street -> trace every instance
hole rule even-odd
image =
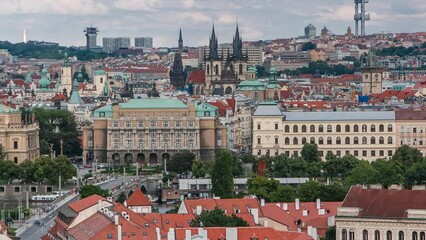
[[[58,208],[41,219],[30,222],[25,223],[28,227],[20,236],[22,240],[29,240],[40,239],[42,235],[46,234],[53,225],[54,224],[54,220],[58,213],[59,205]],[[98,185],[103,189],[111,189],[118,185],[119,185],[130,180],[127,178],[120,178]],[[80,195],[76,195],[65,203],[60,205],[65,205],[78,200]]]

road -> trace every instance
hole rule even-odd
[[[29,226],[20,236],[22,240],[32,240],[39,239],[53,226],[55,217],[56,217],[58,213],[58,209],[56,209],[56,210],[50,213],[50,214],[43,218],[34,222],[26,223]],[[103,189],[111,189],[118,185],[120,185],[125,182],[129,181],[129,179],[122,178],[118,178],[109,182],[98,185]],[[73,202],[77,201],[79,199],[79,195],[76,195],[76,196],[66,203],[63,205]]]

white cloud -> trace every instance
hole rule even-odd
[[[102,1],[90,0],[26,0],[0,0],[0,14],[4,15],[23,14],[29,14],[70,15],[96,15],[105,14],[108,10],[108,8]]]
[[[118,9],[130,11],[137,11],[141,10],[146,11],[156,11],[159,3],[159,0],[116,0],[118,1],[114,1],[114,6]]]

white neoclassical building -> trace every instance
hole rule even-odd
[[[392,156],[397,147],[396,142],[396,127],[395,112],[391,111],[361,112],[362,111],[344,112],[284,112],[275,102],[266,102],[258,106],[253,115],[253,154],[258,156],[267,155],[273,156],[274,155],[285,154],[289,156],[299,155],[305,143],[317,144],[321,156],[325,157],[328,151],[338,156],[353,155],[361,159],[372,161],[378,158],[383,158]]]
[[[425,240],[426,228],[426,192],[424,186],[413,188],[419,190],[380,189],[366,189],[362,187],[352,187],[345,199],[341,207],[338,209],[336,217],[336,240]]]

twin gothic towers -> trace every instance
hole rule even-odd
[[[197,86],[202,88],[201,94],[208,95],[217,95],[232,94],[235,90],[240,82],[246,80],[247,71],[248,53],[243,51],[243,43],[239,32],[239,28],[237,23],[235,35],[232,43],[232,47],[219,47],[218,40],[213,25],[211,36],[209,42],[209,47],[204,49],[203,54],[203,65],[205,81],[204,80],[203,86]],[[175,54],[173,68],[170,73],[170,78],[171,84],[177,88],[184,88],[186,84],[186,73],[183,69],[182,58],[183,43],[181,30],[180,32],[179,37],[179,52]]]

